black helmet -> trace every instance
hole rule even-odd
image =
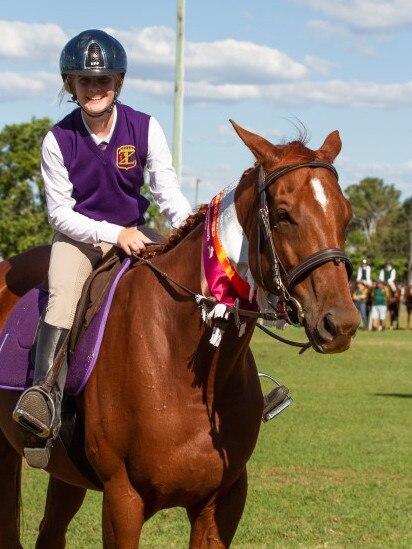
[[[92,29],[84,31],[79,34],[70,40],[63,49],[60,59],[60,71],[64,81],[68,75],[97,75],[118,74],[125,75],[127,68],[127,56],[125,50],[118,40],[101,30]]]

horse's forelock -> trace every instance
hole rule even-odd
[[[281,150],[281,155],[279,159],[279,163],[278,168],[281,169],[281,168],[291,164],[296,164],[304,162],[310,162],[316,160],[316,152],[310,149],[306,146],[306,142],[302,139],[296,140],[285,144],[278,147],[278,150]]]

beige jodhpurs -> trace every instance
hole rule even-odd
[[[48,275],[49,299],[44,320],[48,324],[60,328],[71,329],[74,319],[77,305],[84,285],[88,277],[101,258],[107,254],[114,245],[104,242],[97,244],[91,244],[75,241],[56,231],[53,241]]]

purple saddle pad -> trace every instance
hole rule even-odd
[[[0,334],[0,389],[9,389],[21,391],[32,385],[34,369],[30,355],[39,318],[47,302],[48,294],[40,288],[35,288],[24,295],[11,312]],[[111,287],[99,311],[91,321],[89,326],[77,344],[74,354],[71,359],[66,384],[66,391],[74,396],[81,392],[90,376],[97,359],[109,311],[115,290],[120,279],[130,266],[130,261],[128,257],[124,262]]]

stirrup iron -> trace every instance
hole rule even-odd
[[[268,395],[265,396],[266,404],[265,404],[262,416],[262,421],[266,422],[272,419],[289,406],[293,402],[293,398],[289,394],[289,389],[285,386],[279,383],[276,379],[269,375],[264,373],[258,372],[259,377],[267,378],[274,382],[277,387],[271,391]],[[270,401],[271,395],[274,399],[273,405]]]
[[[54,440],[52,438],[46,439],[46,440],[44,445],[32,446],[24,446],[24,454],[26,461],[28,465],[34,468],[42,469],[46,468],[49,462],[53,445]]]
[[[38,437],[43,438],[49,438],[53,436],[53,430],[55,425],[56,415],[55,403],[51,394],[43,389],[39,386],[35,386],[26,390],[21,396],[13,412],[13,419],[23,427]]]

